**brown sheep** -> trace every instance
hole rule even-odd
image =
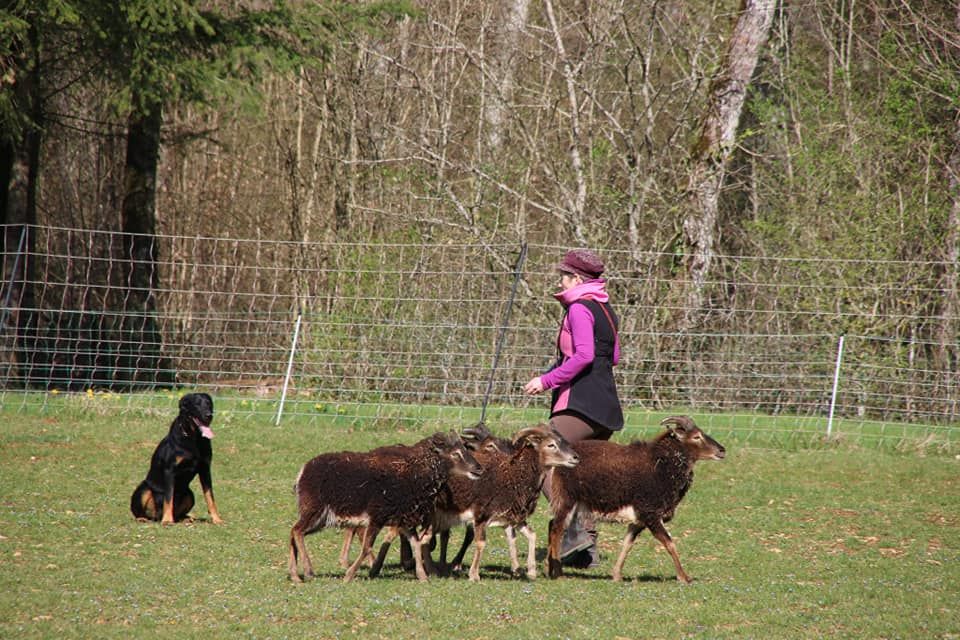
[[[582,441],[573,444],[573,449],[580,455],[580,464],[573,468],[558,468],[553,471],[550,500],[553,516],[549,526],[548,555],[548,572],[551,579],[563,575],[559,554],[564,531],[578,510],[590,511],[603,520],[627,522],[628,527],[621,551],[612,571],[612,580],[621,581],[624,561],[638,534],[646,528],[666,548],[674,562],[678,580],[688,584],[692,580],[683,569],[674,543],[664,525],[673,517],[676,507],[691,486],[695,461],[709,459],[721,460],[725,457],[725,448],[697,427],[690,417],[673,415],[660,422],[669,429],[651,441],[639,441],[626,445],[603,441]]]
[[[469,485],[453,478],[449,484],[449,501],[439,503],[437,513],[438,519],[454,517],[462,521],[468,518],[472,520],[475,538],[475,550],[469,573],[470,580],[480,580],[480,564],[486,541],[486,527],[491,526],[513,527],[525,535],[528,541],[527,576],[532,579],[536,577],[536,562],[535,557],[536,535],[526,522],[536,508],[544,478],[549,469],[558,467],[573,468],[579,460],[577,455],[560,435],[544,424],[520,430],[514,437],[511,452],[503,454],[497,446],[490,455],[482,458],[485,470],[484,477]],[[518,560],[511,557],[513,571],[518,570]]]
[[[413,548],[418,580],[427,580],[420,553],[421,540],[429,538],[437,497],[452,474],[480,478],[483,470],[455,433],[446,434],[438,433],[410,446],[399,445],[369,452],[343,452],[322,454],[307,462],[300,471],[295,486],[298,502],[299,518],[292,528],[290,536],[289,571],[292,582],[301,582],[298,566],[298,557],[302,567],[304,580],[313,577],[312,565],[304,543],[304,536],[326,527],[365,527],[361,553],[347,570],[343,580],[350,581],[368,556],[378,533],[383,527],[392,527],[409,540]],[[417,531],[421,526],[426,530],[422,534]]]
[[[466,511],[455,513],[454,496],[448,496],[446,505],[442,501],[438,508],[438,517],[442,517],[441,511],[446,510],[447,523],[440,522],[438,527],[440,542],[439,567],[442,572],[446,572],[451,568],[455,571],[461,571],[464,556],[474,538],[474,531],[472,523],[472,514]],[[462,433],[465,443],[485,469],[496,463],[505,456],[511,456],[515,451],[513,443],[510,439],[496,436],[491,433],[485,423],[481,422],[474,426],[464,429]],[[460,523],[466,523],[465,533],[459,550],[451,563],[447,565],[446,559],[450,528]],[[517,574],[519,570],[519,562],[516,544],[516,533],[513,526],[508,525],[504,529],[507,539],[512,573]]]
[[[472,479],[460,477],[452,477],[439,497],[433,531],[434,537],[430,542],[429,550],[433,549],[435,541],[439,538],[439,555],[437,565],[433,565],[429,553],[424,553],[423,559],[428,572],[433,571],[442,575],[448,575],[451,567],[446,561],[450,530],[454,526],[472,521],[472,513],[466,510],[468,505],[462,508],[458,507],[457,502],[469,501],[472,495]],[[493,464],[505,455],[511,455],[514,451],[512,440],[494,436],[484,423],[481,422],[462,431],[464,442],[484,469]],[[395,529],[391,529],[387,533],[376,560],[371,559],[370,577],[379,574],[393,539],[397,537]],[[363,528],[347,528],[344,532],[344,537],[339,558],[340,565],[345,568],[350,565],[349,552],[354,537],[363,535]],[[459,570],[464,556],[474,537],[472,523],[466,529],[466,535],[452,565],[454,570]],[[513,527],[508,525],[505,529],[507,536],[513,573],[518,572],[519,564]],[[406,570],[414,569],[414,560],[407,542],[401,538],[401,566]],[[453,491],[455,485],[459,490]]]

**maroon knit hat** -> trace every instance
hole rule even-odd
[[[568,251],[557,265],[557,270],[564,272],[576,274],[586,279],[595,279],[600,277],[604,270],[604,264],[600,257],[591,251],[586,249],[576,249]]]

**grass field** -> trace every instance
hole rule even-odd
[[[612,583],[608,575],[624,529],[616,525],[601,526],[603,560],[598,570],[570,571],[560,581],[511,579],[503,532],[493,531],[479,585],[460,577],[420,583],[398,569],[394,552],[382,577],[344,584],[336,561],[340,534],[329,530],[306,538],[319,577],[299,587],[286,578],[287,540],[296,512],[291,486],[301,464],[319,452],[413,441],[445,425],[430,420],[415,428],[394,425],[338,426],[335,420],[287,420],[278,428],[268,419],[217,416],[213,479],[224,526],[212,525],[200,498],[193,523],[167,527],[135,522],[128,511],[129,494],[146,473],[149,457],[175,414],[176,395],[170,395],[169,408],[116,412],[109,402],[78,401],[56,411],[20,412],[8,401],[0,414],[0,638],[305,638],[685,638],[960,638],[960,459],[951,455],[921,455],[847,443],[824,446],[762,446],[740,441],[735,431],[714,434],[729,450],[726,461],[700,463],[693,487],[669,526],[693,585],[678,584],[668,554],[645,532],[627,559],[624,583]],[[544,548],[547,512],[543,503],[533,521]]]

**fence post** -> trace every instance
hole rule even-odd
[[[275,422],[275,426],[279,426],[284,406],[292,370],[293,362],[296,350],[301,323],[302,318],[302,314],[298,314],[295,325],[291,348],[279,406]]]
[[[839,338],[838,345],[833,382],[827,428],[827,437],[830,438],[832,431],[832,427],[836,403],[840,370],[843,356],[845,336],[841,335]]]
[[[515,268],[514,279],[501,327],[500,328],[497,340],[494,357],[482,405],[480,423],[484,423],[487,406],[492,389],[496,370],[503,345],[506,331],[508,326],[517,288],[522,274],[523,267],[527,253],[527,242],[522,243],[520,253]]]

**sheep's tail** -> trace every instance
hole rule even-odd
[[[300,481],[302,477],[306,465],[303,465],[297,475],[296,479],[292,487],[292,493],[299,497],[299,493]]]

